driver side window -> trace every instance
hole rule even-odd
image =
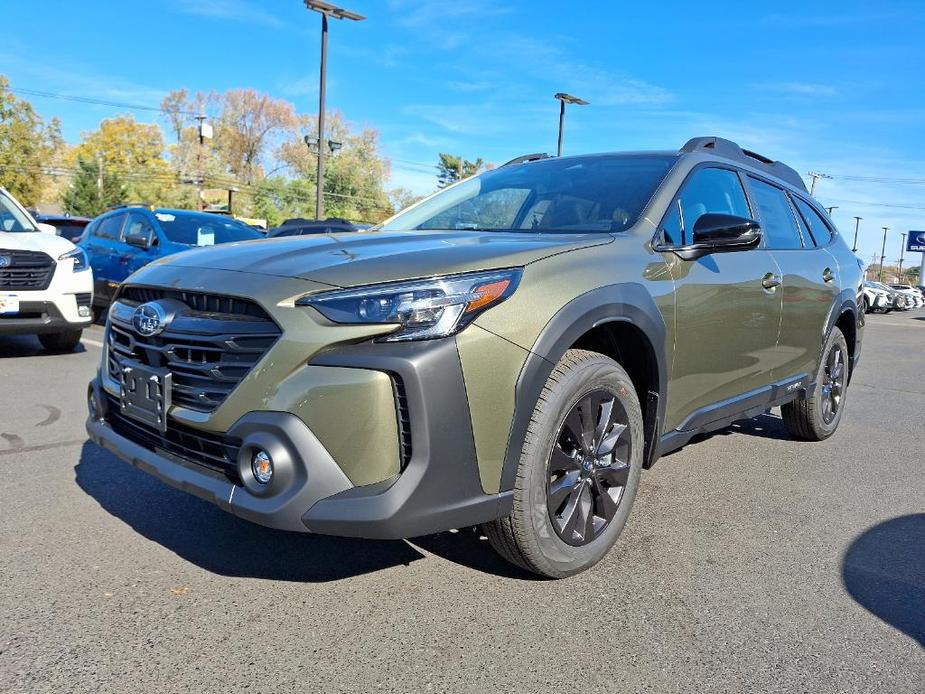
[[[661,226],[664,242],[671,245],[684,245],[692,243],[692,230],[697,220],[705,213],[721,213],[747,218],[751,216],[746,198],[738,175],[734,171],[717,168],[704,168],[696,171],[685,183],[671,208],[666,214]]]

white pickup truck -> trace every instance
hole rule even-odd
[[[80,341],[82,330],[92,324],[92,272],[85,252],[66,239],[55,235],[54,228],[36,222],[8,191],[0,186],[0,335],[36,334],[46,350],[60,352],[73,350]]]

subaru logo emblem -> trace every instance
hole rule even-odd
[[[165,309],[157,302],[148,302],[137,307],[134,312],[132,318],[132,323],[135,330],[138,334],[147,337],[153,336],[161,333],[167,326],[167,315]]]
[[[4,268],[10,266],[12,263],[11,256],[5,255],[0,255],[0,268]]]

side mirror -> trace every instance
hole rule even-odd
[[[761,231],[759,223],[754,220],[738,216],[718,213],[707,213],[700,216],[695,223],[692,232],[692,243],[675,251],[683,259],[692,260],[712,253],[723,252],[733,252],[747,250],[757,247],[761,239]]]
[[[130,245],[146,250],[153,246],[155,241],[154,231],[149,228],[139,230],[127,233],[124,238],[125,242]]]

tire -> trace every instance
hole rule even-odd
[[[863,307],[864,313],[867,314],[871,313],[871,305],[869,300],[865,297],[864,296]]]
[[[38,334],[38,338],[45,350],[56,353],[72,352],[80,341],[82,334],[82,330],[71,330],[57,333]]]
[[[843,413],[847,390],[849,370],[849,353],[846,340],[840,329],[834,326],[826,342],[816,377],[816,384],[811,394],[803,393],[795,400],[782,406],[782,418],[787,429],[794,438],[810,441],[821,441],[832,435],[837,428]]]
[[[618,363],[598,353],[570,349],[553,369],[534,408],[522,447],[514,490],[512,515],[487,524],[483,529],[492,546],[505,559],[529,571],[551,578],[562,578],[582,572],[597,563],[610,550],[626,523],[638,486],[642,466],[644,439],[642,412],[633,382]],[[575,437],[576,426],[582,433]]]

